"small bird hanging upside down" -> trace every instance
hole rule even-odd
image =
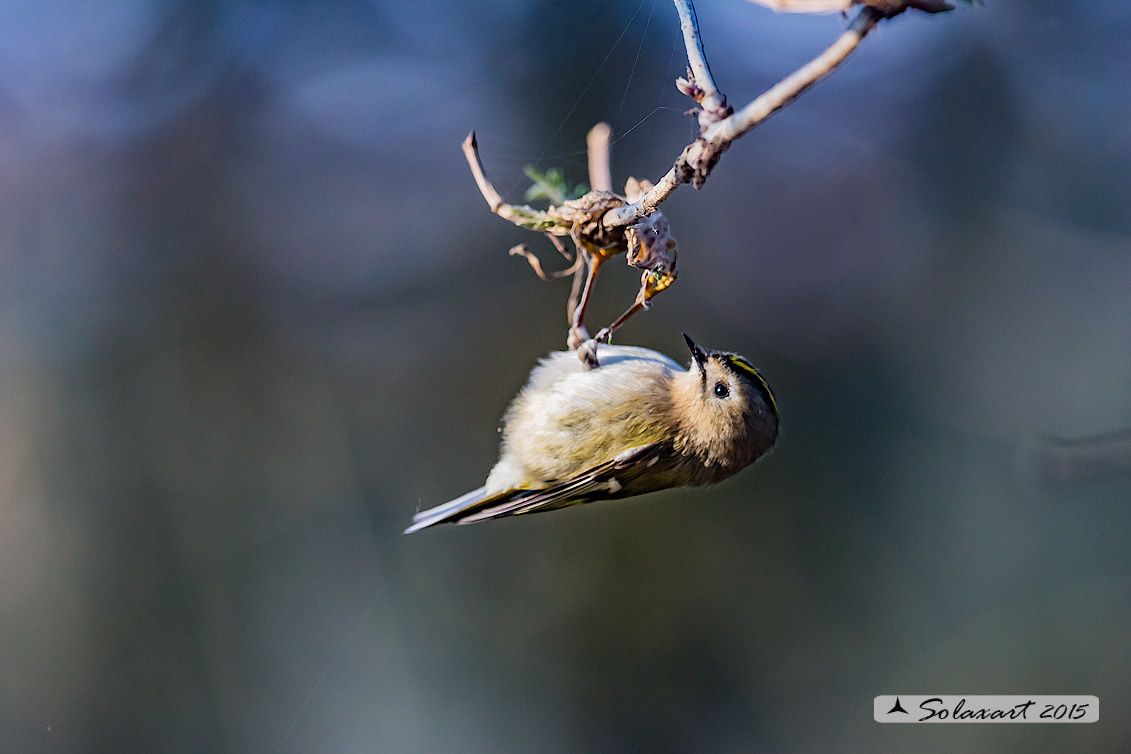
[[[778,411],[768,384],[749,362],[734,353],[703,350],[685,335],[693,359],[687,370],[663,354],[640,347],[600,345],[600,367],[589,370],[573,352],[553,352],[539,363],[505,415],[500,457],[483,486],[449,502],[416,514],[406,534],[446,521],[464,524],[501,517],[550,510],[600,500],[622,498],[674,487],[705,485],[724,481],[772,449],[778,433]]]

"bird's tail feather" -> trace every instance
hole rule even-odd
[[[498,503],[511,492],[493,493],[488,493],[485,487],[480,487],[450,501],[414,514],[412,525],[407,528],[404,533],[408,534],[436,524],[447,522],[457,522],[469,515],[482,509]]]

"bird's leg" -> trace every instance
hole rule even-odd
[[[579,252],[576,256],[575,267],[571,287],[571,291],[567,303],[567,321],[572,326],[574,318],[578,305],[583,283],[587,276],[587,267],[584,256]]]
[[[588,262],[588,273],[580,299],[573,313],[571,326],[567,340],[567,344],[570,350],[577,350],[590,339],[584,325],[584,317],[587,309],[598,272],[605,259],[602,255],[585,250],[585,254]],[[582,359],[592,366],[596,366],[595,357],[591,363],[583,354]]]
[[[643,273],[641,288],[633,305],[608,326],[599,331],[592,341],[596,343],[607,343],[611,338],[612,334],[624,324],[629,318],[640,310],[649,308],[653,297],[670,286],[675,281],[675,273],[659,273],[648,270]]]
[[[598,332],[596,336],[591,340],[596,343],[607,343],[611,340],[612,334],[630,318],[635,313],[644,308],[644,305],[638,300],[612,323]]]

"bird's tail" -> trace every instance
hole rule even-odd
[[[448,522],[458,522],[462,519],[488,507],[497,504],[512,493],[508,492],[496,493],[488,493],[485,487],[481,487],[465,494],[453,500],[415,514],[412,525],[407,528],[404,533],[408,534],[436,524]]]

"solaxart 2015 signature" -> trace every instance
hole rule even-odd
[[[882,695],[874,698],[874,718],[877,722],[892,723],[1091,723],[1099,720],[1099,701],[1097,697],[1084,695],[897,695]]]
[[[919,708],[927,714],[919,718],[919,722],[925,722],[937,717],[941,720],[951,719],[956,720],[1002,720],[1027,721],[1031,719],[1060,720],[1081,720],[1085,718],[1090,704],[1086,702],[1067,704],[1053,704],[1045,703],[1038,706],[1033,698],[1007,708],[993,707],[966,707],[967,698],[960,698],[952,708],[948,708],[941,697],[932,697],[920,702]]]

